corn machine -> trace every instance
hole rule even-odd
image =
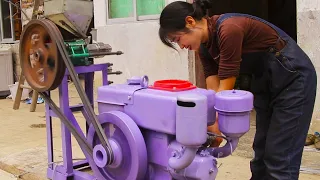
[[[46,103],[48,164],[47,175],[49,179],[62,180],[160,180],[185,179],[214,180],[217,174],[217,159],[229,156],[237,146],[239,138],[249,130],[249,115],[253,105],[253,96],[250,92],[237,90],[219,92],[198,88],[187,81],[179,80],[161,80],[149,85],[147,76],[129,78],[127,83],[110,85],[107,77],[111,74],[121,74],[121,72],[110,72],[111,63],[99,64],[94,64],[94,58],[110,55],[122,55],[121,51],[113,52],[110,45],[102,43],[90,43],[87,32],[92,19],[92,1],[56,0],[45,2],[44,6],[45,18],[40,20],[31,20],[24,28],[20,43],[20,54],[22,70],[30,86],[41,94]],[[63,164],[58,166],[53,166],[52,117],[58,117],[61,121]],[[218,111],[220,129],[228,143],[222,147],[210,148],[210,141],[217,136],[207,132],[207,125],[213,125],[216,115]],[[102,71],[103,79],[103,86],[99,87],[97,95],[98,109],[98,115],[94,112],[93,81],[93,74],[97,71]],[[82,101],[82,105],[70,106],[67,79],[70,76]],[[74,161],[72,153],[71,139],[73,135],[87,159],[80,161]],[[72,112],[81,111],[86,119],[87,128],[84,132]],[[50,91],[59,88],[59,106],[51,99]],[[85,78],[85,84],[84,89],[80,82],[78,74],[83,74]],[[88,167],[92,170],[86,173],[78,169],[84,167]]]

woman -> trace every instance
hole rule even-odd
[[[207,88],[217,91],[233,89],[237,77],[241,74],[252,74],[251,91],[254,95],[254,106],[257,113],[256,118],[256,132],[253,145],[255,155],[250,164],[253,179],[270,179],[293,180],[298,179],[303,149],[312,116],[316,93],[317,79],[314,67],[310,59],[293,40],[283,31],[269,22],[250,15],[232,13],[207,17],[206,10],[210,8],[210,2],[202,0],[191,4],[184,2],[174,2],[165,7],[161,14],[159,34],[160,38],[165,45],[173,48],[176,42],[180,47],[199,52],[204,70]],[[210,128],[216,131],[217,124]]]

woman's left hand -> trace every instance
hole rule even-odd
[[[208,126],[207,129],[208,131],[217,135],[222,135],[221,131],[219,130],[218,119],[217,117],[216,119],[215,124],[211,126]],[[212,143],[211,143],[210,147],[219,147],[223,140],[223,138],[217,137],[217,139],[216,137]]]

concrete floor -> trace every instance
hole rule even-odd
[[[30,105],[28,105],[22,102],[19,110],[12,110],[13,101],[10,99],[5,99],[0,101],[0,133],[0,169],[20,177],[21,179],[32,180],[39,180],[46,179],[47,155],[44,104],[41,104],[37,106],[36,112],[29,112]],[[249,162],[252,156],[251,145],[254,133],[254,121],[253,121],[250,132],[245,135],[241,140],[238,148],[232,156],[219,160],[219,171],[217,180],[245,180],[250,178],[251,172],[250,174]],[[303,162],[303,166],[310,172],[320,169],[320,153],[313,151],[312,147],[304,153]],[[54,138],[54,143],[55,157],[56,161],[62,160],[60,132],[60,123],[59,119],[54,119],[53,126],[54,130],[53,134]],[[305,180],[320,180],[320,175],[308,174],[305,171],[301,173],[300,179]],[[76,104],[80,102],[75,90],[71,87],[70,93],[71,95],[70,100],[72,104]],[[73,138],[74,156],[76,158],[83,158],[83,155],[79,149],[74,139]],[[10,180],[10,174],[4,174],[0,172],[0,180]],[[84,125],[82,114],[76,113],[75,115],[80,124]],[[53,99],[57,101],[57,94],[55,90],[53,93]]]
[[[9,173],[2,170],[0,170],[0,180],[16,180],[17,178],[13,175]]]

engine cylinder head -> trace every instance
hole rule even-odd
[[[192,94],[183,94],[177,97],[176,118],[176,137],[178,142],[186,146],[200,146],[206,142],[207,134],[207,107],[208,109],[207,103],[207,99],[204,95]]]

